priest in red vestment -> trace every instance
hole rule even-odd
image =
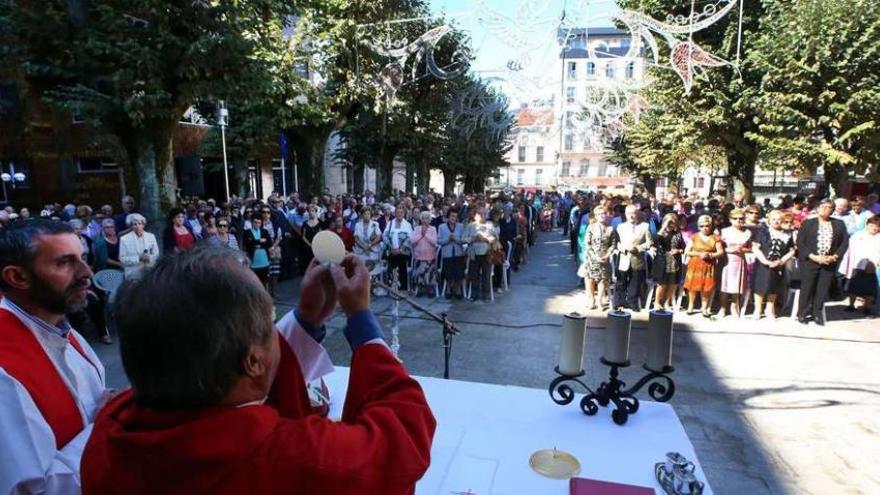
[[[105,388],[103,366],[87,342],[67,322],[65,314],[84,308],[92,273],[82,256],[82,245],[71,227],[63,223],[40,219],[13,223],[0,231],[0,287],[4,294],[0,307],[0,494],[80,494],[79,461],[97,412],[110,393]]]
[[[421,389],[386,347],[378,322],[369,309],[369,274],[361,261],[351,255],[339,266],[313,266],[301,282],[301,304],[294,318],[312,334],[320,329],[339,303],[348,318],[344,334],[353,350],[349,385],[341,422],[334,422],[315,412],[305,396],[303,367],[273,325],[273,304],[257,278],[231,251],[209,248],[164,258],[141,279],[123,288],[117,299],[117,323],[123,364],[132,386],[100,412],[80,465],[85,494],[242,494],[246,493],[351,494],[410,494],[430,464],[430,450],[436,423]]]

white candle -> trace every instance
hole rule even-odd
[[[647,368],[653,371],[662,372],[664,368],[671,365],[672,355],[673,313],[668,311],[658,310],[654,310],[650,312],[648,328],[648,347],[646,365]]]
[[[576,313],[572,313],[564,316],[563,320],[559,362],[558,364],[559,372],[565,375],[572,376],[580,374],[583,370],[582,364],[585,345],[586,316]]]
[[[610,311],[608,317],[606,327],[604,330],[604,351],[603,358],[609,362],[622,364],[627,362],[628,356],[630,335],[631,315],[627,312]]]

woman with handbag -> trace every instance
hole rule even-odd
[[[389,274],[393,277],[396,272],[398,284],[398,289],[402,291],[407,291],[409,287],[407,266],[410,260],[412,247],[411,240],[413,229],[411,225],[405,218],[407,211],[405,207],[401,205],[396,208],[395,213],[395,218],[389,222],[383,234],[386,249],[388,253],[388,260]]]
[[[260,210],[260,216],[262,223],[262,227],[268,234],[271,243],[267,251],[269,257],[268,280],[268,288],[270,295],[274,298],[277,284],[281,269],[281,251],[280,244],[283,238],[283,233],[282,226],[278,225],[273,225],[271,218],[271,209],[267,206],[262,206]]]
[[[507,254],[506,244],[502,242],[501,231],[502,211],[498,208],[491,210],[491,222],[493,226],[496,240],[491,246],[490,255],[490,262],[493,268],[493,275],[496,281],[496,292],[500,293],[503,289],[501,282],[503,279]]]
[[[677,213],[667,213],[663,218],[660,229],[655,237],[655,244],[657,250],[652,267],[652,276],[657,282],[656,295],[654,305],[654,310],[662,310],[668,307],[677,290],[682,266],[681,257],[685,249],[685,241],[679,229],[679,219]]]
[[[420,225],[414,229],[412,236],[413,254],[413,273],[414,291],[418,297],[423,291],[429,295],[436,289],[438,283],[436,263],[438,240],[436,228],[431,225],[432,216],[429,211],[423,211],[420,215]]]
[[[469,253],[470,265],[468,272],[468,276],[471,283],[471,300],[476,301],[481,298],[484,302],[490,301],[492,271],[489,256],[490,247],[497,239],[492,222],[484,220],[485,208],[477,208],[474,212],[474,220],[467,227],[465,234],[465,240],[469,245],[468,249]]]
[[[603,206],[596,206],[593,210],[585,235],[585,253],[584,260],[578,271],[578,276],[584,279],[588,309],[594,309],[605,306],[606,285],[610,278],[610,265],[609,260],[611,253],[613,229],[608,225],[609,219]],[[598,288],[598,307],[596,293]]]

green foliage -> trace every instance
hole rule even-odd
[[[625,141],[618,143],[612,159],[639,174],[656,169],[660,177],[672,172],[678,177],[688,161],[713,167],[722,149],[728,174],[750,189],[759,150],[758,146],[749,133],[757,129],[756,118],[758,107],[757,95],[762,73],[745,62],[738,69],[734,67],[707,68],[695,81],[690,94],[685,94],[680,77],[667,66],[650,68],[648,75],[650,85],[644,93],[652,108],[630,132]],[[693,33],[694,42],[707,51],[732,62],[737,59],[738,11],[734,10],[709,28]],[[619,0],[623,8],[632,8],[662,21],[668,14],[689,16],[691,3],[673,0]],[[758,32],[763,6],[759,0],[744,0],[742,54],[749,52]],[[668,47],[661,42],[661,63],[668,61]],[[625,152],[620,148],[631,143],[641,147]],[[635,162],[627,157],[638,157]]]
[[[99,2],[53,0],[33,1],[0,2],[0,32],[5,32],[14,42],[4,46],[2,55],[19,63],[30,83],[51,104],[80,114],[118,137],[127,150],[131,164],[137,169],[140,182],[142,208],[155,219],[174,202],[175,177],[171,161],[171,138],[178,121],[189,106],[200,100],[235,99],[238,105],[248,107],[277,90],[281,65],[276,55],[283,22],[292,12],[289,3],[281,0],[253,0],[246,2],[170,2],[163,0],[114,0]]]
[[[762,23],[762,30],[748,59],[765,74],[761,84],[759,129],[749,135],[762,145],[771,165],[792,170],[811,171],[820,165],[826,169],[826,178],[833,183],[846,179],[847,172],[867,173],[876,180],[880,177],[880,121],[880,26],[880,9],[876,2],[865,0],[803,0],[795,2],[768,1],[768,14]]]

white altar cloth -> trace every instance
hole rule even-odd
[[[560,406],[552,402],[547,390],[420,377],[415,377],[422,386],[438,424],[432,448],[430,468],[417,486],[417,495],[565,495],[569,493],[568,480],[555,480],[538,475],[529,468],[529,456],[537,450],[556,448],[574,455],[581,463],[580,477],[651,487],[660,495],[664,493],[655,480],[653,472],[655,463],[664,461],[666,452],[677,451],[696,464],[696,478],[706,483],[704,494],[712,494],[692,445],[671,405],[640,399],[640,410],[623,426],[614,425],[610,417],[610,408],[603,408],[593,417],[585,416],[579,408],[580,394],[570,405]],[[331,394],[330,417],[338,420],[341,416],[349,369],[337,366],[335,372],[324,377]]]

